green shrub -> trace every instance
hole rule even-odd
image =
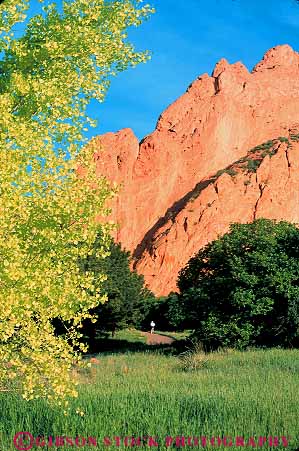
[[[236,175],[237,175],[237,171],[232,168],[229,168],[224,171],[232,177]]]
[[[256,172],[257,168],[260,166],[261,162],[261,160],[256,160],[258,159],[252,160],[251,159],[247,161],[247,167],[246,167],[249,172]]]
[[[163,331],[182,331],[191,328],[185,310],[184,306],[182,302],[177,293],[172,292],[167,296],[157,298],[152,302],[151,307],[146,315],[145,315],[141,325],[143,329],[148,329],[151,320],[154,320],[157,329]]]
[[[248,152],[251,153],[256,153],[257,151],[269,149],[274,146],[275,142],[276,141],[270,140],[266,142],[253,148]]]
[[[248,346],[299,346],[299,230],[292,224],[261,219],[249,224],[233,224],[229,233],[209,244],[198,252],[180,272],[178,282],[182,301],[189,316],[193,318],[195,331],[194,336],[204,344],[206,349],[214,349],[220,346],[244,348]]]
[[[224,169],[222,169],[218,171],[215,176],[217,178],[221,176],[222,174],[226,172],[226,170]]]
[[[220,170],[216,173],[215,177],[217,178],[221,176],[222,174],[226,173],[230,175],[232,177],[236,175],[237,175],[237,171],[232,168],[227,168]]]

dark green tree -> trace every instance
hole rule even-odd
[[[242,348],[249,346],[298,346],[299,331],[299,232],[295,225],[285,222],[277,222],[265,219],[260,219],[248,224],[232,224],[229,233],[207,245],[197,253],[179,273],[178,286],[181,292],[181,299],[189,316],[193,317],[196,337],[209,349],[225,346],[231,346]]]
[[[107,293],[108,299],[106,303],[99,305],[90,312],[96,316],[96,322],[86,321],[84,326],[83,333],[92,341],[98,336],[111,332],[113,337],[115,331],[129,327],[138,327],[149,309],[154,296],[145,286],[143,277],[130,269],[131,256],[129,252],[122,249],[120,244],[116,244],[112,239],[109,250],[110,255],[104,259],[95,257],[101,242],[101,237],[99,236],[94,245],[93,253],[80,263],[84,271],[88,271],[94,273],[94,283],[96,287],[99,282],[99,275],[103,273],[107,275],[107,279],[102,285],[103,292]]]
[[[181,331],[185,329],[190,329],[190,322],[178,293],[172,292],[166,296],[160,297],[155,299],[155,301],[151,303],[147,316],[144,317],[144,321],[142,322],[142,326],[144,329],[148,329],[151,320],[155,321],[157,329],[161,331]]]

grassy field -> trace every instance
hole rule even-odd
[[[239,450],[244,448],[239,444],[228,447],[197,445],[175,446],[175,438],[172,446],[165,446],[165,437],[188,436],[194,437],[243,436],[248,441],[249,437],[270,436],[291,437],[287,447],[265,445],[256,449],[297,450],[299,446],[299,350],[256,350],[244,352],[229,351],[206,355],[200,354],[193,356],[187,353],[184,357],[164,353],[162,346],[158,351],[153,349],[137,350],[99,355],[97,363],[80,375],[81,382],[79,398],[72,403],[72,413],[66,417],[57,407],[50,408],[42,401],[28,403],[21,400],[15,395],[0,394],[0,451],[14,450],[13,437],[16,432],[27,431],[34,436],[44,435],[49,436],[66,435],[74,438],[78,436],[97,438],[97,446],[85,446],[80,449],[123,450],[131,448],[113,437],[137,436],[157,436],[156,446],[133,447],[133,449],[154,449],[158,450],[177,449],[224,449]],[[75,449],[75,445],[63,447],[48,446],[32,449]],[[74,413],[78,406],[85,412],[84,416]],[[254,449],[252,441],[246,448]],[[124,335],[120,334],[119,339],[124,341]],[[131,332],[126,332],[131,338],[134,343]],[[139,335],[141,345],[145,346]]]

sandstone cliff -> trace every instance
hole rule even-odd
[[[296,137],[299,132],[299,55],[286,45],[269,50],[251,73],[240,63],[228,64],[224,59],[217,63],[212,76],[204,74],[192,83],[185,94],[176,101],[160,116],[155,131],[139,143],[131,130],[127,129],[98,137],[95,142],[105,150],[96,153],[98,174],[102,174],[122,185],[121,191],[113,206],[114,218],[120,226],[116,239],[134,253],[136,269],[144,274],[149,287],[157,294],[165,294],[174,289],[178,271],[198,249],[209,241],[226,232],[231,222],[246,222],[258,217],[276,218],[299,222],[299,206],[298,202],[299,184],[299,148]],[[260,149],[255,147],[266,142]]]

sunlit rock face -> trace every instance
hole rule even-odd
[[[298,181],[299,149],[295,136],[299,133],[299,55],[288,44],[270,49],[250,73],[242,63],[229,64],[224,58],[217,63],[211,76],[203,74],[192,83],[184,94],[165,110],[159,117],[155,131],[139,142],[130,128],[114,133],[108,133],[95,139],[98,175],[105,175],[112,181],[116,181],[121,187],[119,195],[112,203],[112,217],[120,226],[115,235],[117,240],[134,254],[136,270],[143,274],[148,285],[158,296],[175,289],[178,272],[199,248],[226,232],[231,222],[247,222],[259,217],[283,219],[299,223]],[[252,148],[273,139],[263,150],[249,153]],[[258,159],[258,164],[250,163],[246,160],[244,164],[236,163],[240,158]],[[284,136],[288,141],[277,139]]]

